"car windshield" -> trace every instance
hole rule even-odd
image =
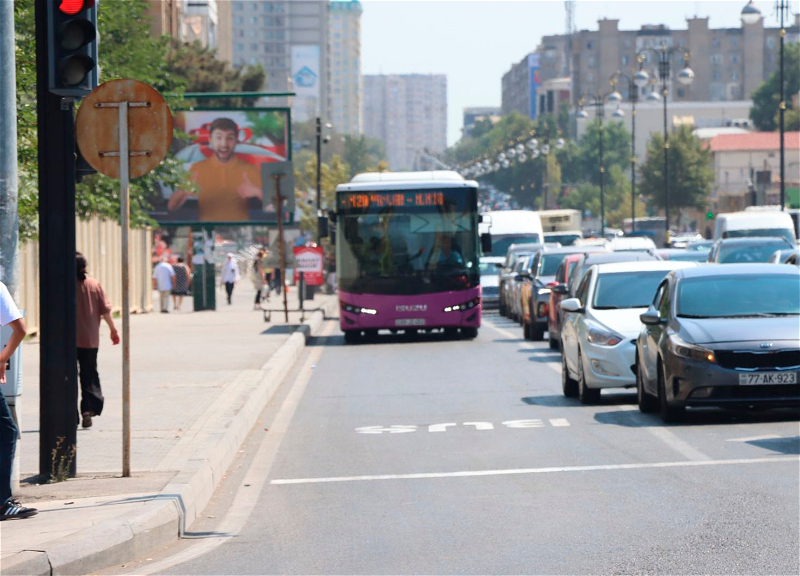
[[[480,262],[480,273],[482,276],[487,275],[497,275],[499,271],[498,265],[492,262]]]
[[[717,258],[717,262],[722,263],[763,263],[768,262],[770,258],[776,251],[787,248],[787,243],[777,241],[773,242],[738,244],[722,245],[719,250],[719,254]]]
[[[747,276],[740,275],[724,277],[719,276],[683,279],[678,283],[677,304],[677,313],[678,317],[699,318],[763,316],[780,315],[800,315],[800,275],[766,274],[758,272]]]
[[[505,256],[509,248],[513,244],[520,244],[537,243],[541,242],[541,238],[539,234],[535,233],[523,233],[519,234],[492,234],[492,250],[490,254],[484,253],[485,256]]]
[[[704,262],[707,260],[709,251],[707,250],[702,251],[698,250],[688,250],[686,251],[676,252],[668,254],[666,259],[676,261],[683,261]]]
[[[646,308],[652,302],[656,289],[669,271],[633,271],[631,272],[602,273],[598,276],[594,294],[593,308],[600,310],[609,309]]]
[[[570,246],[574,244],[576,240],[582,238],[581,234],[575,233],[566,233],[562,234],[545,234],[545,242],[555,242],[559,243],[563,246]]]
[[[553,253],[551,254],[544,254],[540,261],[539,270],[539,276],[555,276],[556,273],[560,264],[568,254],[564,253]]]
[[[766,228],[762,229],[750,229],[728,230],[724,233],[723,238],[759,237],[782,237],[794,244],[795,240],[794,235],[792,230],[785,228]]]

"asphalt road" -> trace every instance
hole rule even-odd
[[[675,574],[799,574],[800,430],[796,411],[741,413],[714,410],[689,412],[685,425],[665,426],[654,416],[639,414],[633,391],[604,392],[601,405],[586,407],[561,395],[559,355],[540,343],[524,342],[519,326],[497,316],[489,316],[475,341],[417,340],[387,337],[376,343],[345,347],[338,331],[315,340],[304,382],[288,383],[271,419],[289,404],[285,428],[268,458],[250,443],[251,462],[241,462],[228,481],[239,484],[248,465],[263,469],[262,490],[252,497],[252,511],[234,532],[222,533],[219,546],[158,572],[173,574],[589,574],[646,573]],[[203,535],[218,535],[213,524],[227,512],[240,485],[227,486],[193,534],[200,535],[161,556],[199,546]]]

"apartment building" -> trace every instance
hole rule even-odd
[[[363,11],[361,3],[357,0],[335,0],[330,3],[329,10],[330,107],[330,121],[338,133],[350,135],[360,134],[362,130],[361,105],[363,91],[361,73],[361,15]]]
[[[419,155],[428,152],[437,155],[445,150],[447,142],[447,79],[445,75],[429,74],[409,74],[405,75],[363,75],[363,127],[365,135],[379,139],[384,142],[387,160],[392,170],[413,169]]]
[[[219,59],[232,62],[232,41],[230,20],[231,4],[228,0],[148,0],[147,14],[151,18],[153,34],[158,36],[167,35],[181,42],[190,43],[197,41],[203,46],[215,50]]]
[[[267,72],[267,90],[273,92],[296,92],[291,102],[293,121],[307,121],[319,116],[329,119],[328,6],[327,0],[231,0],[234,66],[262,64]],[[270,99],[270,105],[288,105],[289,99]]]
[[[671,59],[670,100],[678,102],[739,101],[749,99],[753,90],[778,67],[779,28],[766,26],[763,17],[754,24],[741,24],[736,28],[709,28],[709,18],[687,17],[687,29],[674,30],[662,25],[646,25],[637,30],[619,30],[619,20],[609,19],[598,20],[598,30],[581,30],[572,35],[571,50],[567,35],[545,36],[535,51],[513,66],[502,80],[504,114],[516,109],[535,118],[537,103],[532,105],[535,73],[537,86],[545,81],[560,77],[567,66],[565,59],[571,56],[572,103],[576,103],[583,94],[606,94],[609,90],[609,79],[616,71],[631,72],[636,69],[636,55],[641,52],[645,59],[643,66],[653,76],[658,76],[658,57],[647,49],[659,50],[663,44],[674,50]],[[689,53],[690,65],[695,74],[694,82],[687,87],[676,82],[678,73],[684,66],[683,53]],[[787,27],[786,42],[800,42],[800,17],[796,16],[792,26]],[[619,91],[627,98],[627,85],[619,85]]]

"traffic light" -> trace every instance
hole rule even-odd
[[[715,216],[713,212],[712,211],[708,211],[706,214],[706,220],[713,220]]]
[[[88,95],[98,84],[97,50],[98,46],[97,29],[97,11],[96,0],[46,0],[48,9],[47,17],[48,45],[49,89],[54,94],[79,97]]]

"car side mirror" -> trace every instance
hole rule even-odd
[[[582,304],[578,298],[568,298],[560,302],[560,306],[563,312],[583,313],[585,310]]]
[[[640,315],[640,319],[643,324],[651,326],[658,325],[665,323],[655,309],[651,307],[645,312]]]
[[[566,284],[562,283],[558,283],[551,287],[551,291],[555,294],[564,295],[568,294],[568,288]]]
[[[481,242],[481,249],[484,254],[491,254],[492,250],[492,238],[491,233],[486,232],[481,234],[480,238]]]

